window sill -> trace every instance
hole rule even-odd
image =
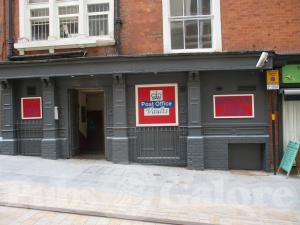
[[[223,50],[211,48],[204,48],[202,49],[184,49],[172,50],[170,49],[165,51],[165,53],[173,54],[182,53],[205,53],[216,52],[220,52]]]
[[[25,51],[44,50],[54,51],[56,49],[82,48],[88,47],[107,46],[111,46],[115,44],[115,42],[113,38],[109,37],[75,37],[77,38],[72,38],[56,39],[52,40],[34,41],[28,41],[23,39],[14,44],[15,49],[19,51],[21,55],[23,55]]]

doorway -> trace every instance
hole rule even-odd
[[[70,101],[70,130],[70,157],[75,157],[89,159],[105,159],[104,128],[104,93],[105,92],[91,89],[84,89],[80,90],[72,91],[70,93],[71,97]]]

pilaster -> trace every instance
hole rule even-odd
[[[56,130],[57,132],[56,125],[57,127],[56,122],[54,117],[55,97],[55,83],[53,79],[48,78],[44,78],[40,81],[42,81],[43,89],[43,96],[42,101],[43,99],[43,137],[41,147],[42,157],[44,158],[53,159],[57,159],[59,154],[56,136]]]
[[[200,77],[199,72],[190,72],[188,75],[188,126],[187,149],[187,165],[189,169],[204,170],[204,139],[202,133],[201,109],[201,100]]]
[[[1,80],[1,105],[1,130],[2,138],[1,142],[0,149],[1,154],[13,155],[17,154],[16,142],[15,135],[15,126],[14,128],[15,119],[14,114],[15,116],[15,106],[14,102],[15,102],[13,86],[13,81],[9,80]]]
[[[113,77],[113,126],[112,149],[112,161],[115,163],[128,163],[129,159],[129,149],[128,145],[127,126],[127,112],[126,91],[126,87],[125,76],[121,74],[114,74]]]

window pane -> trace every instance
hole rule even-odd
[[[188,49],[198,48],[198,22],[197,20],[193,20],[191,21],[185,21],[185,48]]]
[[[108,35],[108,15],[97,15],[93,16],[89,16],[89,35],[92,36]]]
[[[184,0],[184,9],[185,13],[184,15],[186,16],[197,15],[197,1],[199,0]]]
[[[47,8],[42,8],[40,9],[33,9],[29,12],[31,12],[31,17],[38,17],[49,16],[49,9]]]
[[[63,38],[73,37],[77,35],[75,34],[78,34],[78,17],[71,17],[67,18],[61,18],[60,21],[60,37]]]
[[[204,21],[199,21],[199,35],[200,33],[199,42],[199,48],[212,48],[212,43],[211,26],[211,22],[210,20],[206,20]]]
[[[211,14],[210,5],[210,1],[212,0],[198,0],[198,14],[201,15],[209,15]]]
[[[47,3],[50,1],[48,0],[29,0],[30,5],[32,3]]]
[[[36,40],[47,40],[49,35],[49,21],[47,20],[32,20],[31,23],[31,38],[33,41]]]
[[[88,5],[88,11],[89,13],[96,12],[100,12],[109,11],[109,3],[104,3],[106,4],[96,4]]]
[[[79,6],[65,6],[63,7],[59,7],[59,15],[75,14],[78,14],[79,12]]]
[[[183,39],[183,22],[181,21],[171,22],[171,48],[174,49],[182,49],[184,48]]]
[[[183,14],[183,0],[170,0],[170,15],[173,16],[182,16]]]

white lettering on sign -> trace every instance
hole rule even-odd
[[[144,110],[144,115],[147,116],[168,116],[169,114],[169,108],[147,108],[145,109]]]
[[[162,101],[163,99],[163,91],[161,90],[150,90],[150,101]]]

